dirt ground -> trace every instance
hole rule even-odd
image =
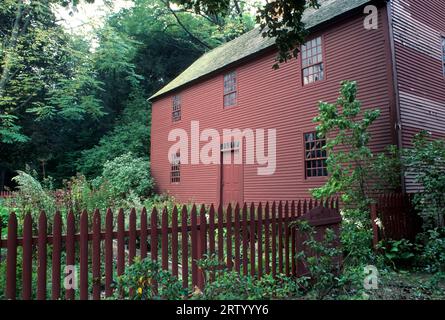
[[[369,290],[369,295],[368,299],[373,300],[445,300],[445,279],[442,278],[440,281],[435,281],[435,278],[429,274],[406,272],[401,271],[399,272],[392,272],[380,278],[378,289],[373,290]]]

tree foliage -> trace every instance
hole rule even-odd
[[[328,152],[327,167],[329,174],[327,182],[322,187],[311,190],[316,198],[340,195],[346,208],[342,211],[343,219],[341,237],[342,245],[347,253],[348,261],[354,265],[365,263],[371,256],[372,230],[369,215],[369,205],[372,200],[371,195],[372,189],[370,185],[372,181],[371,167],[373,155],[369,146],[370,138],[369,128],[379,116],[380,112],[378,109],[362,111],[362,104],[357,98],[358,87],[356,81],[344,81],[341,85],[340,95],[335,103],[319,102],[319,115],[313,119],[319,123],[317,130],[318,135],[328,138],[325,148]]]
[[[184,10],[164,0],[133,0],[133,6],[107,16],[102,27],[92,29],[89,38],[95,39],[93,43],[88,42],[85,37],[65,31],[57,22],[53,10],[56,5],[65,5],[76,15],[74,8],[81,1],[7,1],[0,3],[0,35],[3,41],[0,53],[2,74],[9,74],[0,102],[0,176],[6,169],[11,173],[28,165],[39,173],[39,177],[54,176],[56,186],[62,186],[62,180],[76,175],[79,171],[91,178],[100,175],[105,162],[131,151],[135,157],[149,158],[150,144],[150,104],[145,100],[170,81],[206,51],[236,37],[254,26],[254,18],[247,13],[224,17],[214,17],[196,14],[191,10]],[[20,31],[15,51],[6,44],[11,38],[14,21],[19,21]],[[17,8],[20,3],[23,9],[23,17],[16,19]],[[8,59],[15,62],[7,71],[3,67]],[[24,27],[24,21],[29,17],[32,28]]]
[[[264,37],[270,37],[274,38],[278,49],[277,61],[281,63],[286,61],[293,57],[297,57],[300,45],[304,43],[307,32],[302,19],[304,12],[308,9],[317,9],[322,0],[275,0],[273,1],[268,1],[263,5],[258,5],[256,20],[260,25]],[[216,16],[220,15],[224,16],[232,14],[237,11],[243,1],[235,0],[173,0],[177,3],[188,9],[192,9],[199,14],[206,14],[212,16]],[[273,66],[278,69],[278,63]]]
[[[370,202],[371,162],[373,155],[369,146],[370,136],[369,128],[380,115],[379,109],[361,111],[362,107],[361,103],[357,98],[357,83],[353,81],[344,81],[340,91],[340,95],[335,104],[323,102],[319,102],[319,115],[313,120],[319,123],[316,130],[319,136],[327,137],[326,148],[328,152],[327,167],[328,165],[329,178],[326,184],[320,188],[313,190],[313,194],[318,197],[328,197],[339,193],[345,203],[357,205],[359,209],[367,209]]]
[[[414,200],[416,207],[419,211],[424,221],[424,228],[440,227],[444,227],[445,209],[445,140],[441,139],[431,139],[431,135],[423,130],[413,138],[413,147],[404,150],[403,155],[403,160],[407,173],[413,176],[415,181],[422,188],[421,192],[416,194]]]
[[[26,142],[31,138],[21,131],[22,121],[28,113],[37,119],[46,119],[58,116],[73,120],[83,119],[86,114],[97,116],[102,115],[100,100],[96,99],[94,95],[96,91],[100,89],[100,83],[95,76],[88,51],[79,52],[79,44],[78,39],[71,38],[57,23],[52,8],[59,1],[42,0],[30,1],[16,0],[7,0],[0,3],[0,143]]]

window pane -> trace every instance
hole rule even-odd
[[[327,153],[324,149],[326,142],[324,137],[318,137],[316,132],[304,133],[305,163],[305,169],[306,177],[310,177],[327,176],[327,166],[326,161],[327,157]]]
[[[180,154],[179,152],[175,154],[172,154],[172,159],[170,176],[171,178],[171,183],[179,183],[180,181]]]
[[[177,121],[181,120],[181,101],[180,96],[177,95],[173,97],[172,102],[172,121]]]
[[[324,79],[323,66],[323,61],[322,44],[321,37],[318,37],[307,42],[301,47],[302,55],[303,79],[303,83],[306,84],[314,82],[320,80]]]

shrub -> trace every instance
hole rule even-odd
[[[418,235],[417,239],[420,245],[420,253],[418,256],[417,264],[425,271],[432,273],[436,273],[445,272],[445,228],[435,228],[422,233]]]
[[[9,215],[9,211],[7,207],[3,206],[2,202],[3,202],[0,198],[0,216],[1,226],[0,235],[4,238],[6,237],[7,229],[7,224]]]
[[[315,228],[310,225],[306,220],[299,220],[291,224],[291,225],[296,227],[305,240],[302,242],[305,249],[299,252],[295,257],[302,262],[309,272],[308,276],[311,284],[311,292],[316,298],[321,299],[335,286],[336,279],[340,273],[341,266],[339,264],[338,258],[342,256],[342,252],[338,245],[337,238],[334,231],[330,229],[326,229],[324,232],[324,237],[322,241],[316,240],[316,233]]]
[[[377,248],[381,251],[385,259],[385,262],[390,263],[395,268],[398,266],[408,266],[412,261],[415,256],[415,252],[416,246],[407,239],[402,239],[400,240],[394,240],[382,241],[379,243]]]
[[[369,146],[371,136],[369,128],[380,115],[379,109],[362,111],[361,103],[357,98],[358,89],[355,81],[342,81],[340,94],[335,104],[319,102],[319,115],[314,118],[314,122],[318,122],[317,131],[319,135],[327,137],[327,142],[325,148],[328,152],[327,165],[329,176],[327,182],[321,187],[312,190],[312,194],[318,198],[325,198],[340,195],[346,208],[343,212],[342,234],[341,238],[343,246],[351,262],[359,264],[364,263],[371,258],[372,234],[372,228],[370,218],[369,206],[372,201],[372,194],[375,190],[375,186],[372,182],[372,165],[374,157]]]
[[[342,220],[340,237],[342,246],[345,253],[345,263],[352,265],[360,265],[364,263],[368,263],[375,258],[372,249],[372,241],[373,237],[372,230],[370,227],[369,211],[358,209],[346,209],[341,210]]]
[[[169,300],[180,300],[187,296],[188,291],[182,288],[182,283],[168,271],[162,270],[160,264],[151,260],[151,258],[147,258],[143,260],[136,258],[133,264],[126,269],[123,275],[119,276],[117,282],[117,287],[115,291],[115,298],[120,298],[122,293],[125,296],[135,300],[158,300],[162,299]],[[158,285],[158,290],[154,290],[153,281],[156,281]],[[131,291],[134,293],[133,296],[126,295]]]
[[[48,227],[51,228],[52,222],[52,218],[56,210],[56,202],[48,188],[51,184],[47,179],[45,184],[39,182],[37,178],[37,173],[27,168],[29,172],[17,171],[17,175],[13,179],[17,184],[18,191],[14,192],[14,197],[5,199],[4,204],[8,212],[15,212],[17,215],[19,228],[23,225],[25,214],[29,213],[32,215],[34,223],[33,227],[36,229],[36,224],[41,211],[45,211],[48,218]]]
[[[404,150],[404,161],[407,172],[411,173],[415,176],[415,181],[420,184],[423,189],[421,193],[417,193],[414,198],[414,202],[416,207],[423,219],[425,228],[444,227],[445,203],[445,140],[435,140],[431,141],[431,135],[423,130],[422,132],[416,135],[413,141],[413,148]]]
[[[289,299],[298,297],[303,294],[303,289],[306,285],[306,278],[302,278],[298,279],[282,275],[278,275],[275,279],[270,275],[265,275],[260,279],[250,276],[246,276],[234,271],[227,269],[225,262],[220,262],[213,256],[198,261],[198,266],[203,270],[206,281],[203,291],[195,290],[192,299],[211,300],[258,300],[281,299]],[[212,275],[212,281],[210,281]]]
[[[138,196],[147,196],[151,195],[154,186],[154,182],[150,174],[150,164],[148,160],[144,158],[137,158],[130,152],[105,163],[103,167],[102,175],[94,180],[94,185],[97,187],[106,183],[107,185],[115,196],[125,198],[132,192]]]

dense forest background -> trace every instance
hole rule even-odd
[[[0,4],[0,189],[4,187],[14,187],[12,178],[17,170],[35,171],[41,181],[50,176],[55,187],[61,186],[64,180],[79,174],[91,179],[101,174],[105,162],[131,152],[132,156],[149,160],[150,154],[150,105],[147,98],[175,77],[203,53],[253,28],[255,24],[254,13],[257,4],[253,1],[232,1],[231,13],[225,16],[198,14],[164,0],[131,0],[131,6],[108,15],[100,28],[92,28],[88,37],[67,30],[56,16],[57,10],[67,10],[73,15],[77,14],[74,5],[89,6],[91,1],[80,2],[49,0],[4,0]],[[112,6],[114,1],[108,1],[108,5]]]

